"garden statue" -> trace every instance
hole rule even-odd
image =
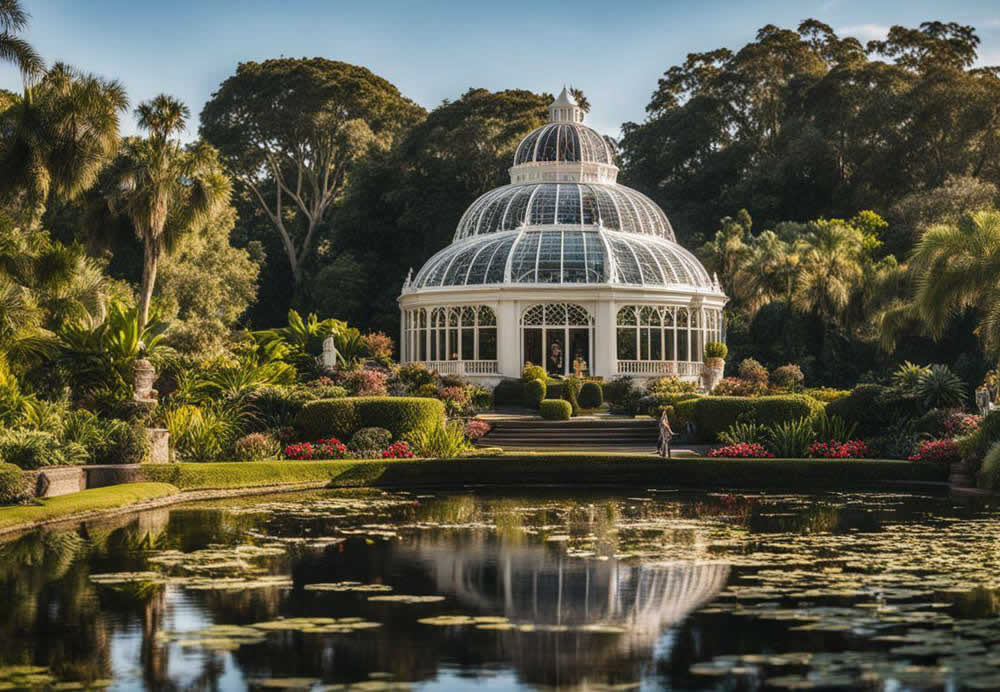
[[[140,359],[136,361],[134,379],[134,400],[140,402],[156,402],[158,393],[153,387],[157,375],[154,367],[147,359]]]
[[[980,415],[987,415],[992,408],[990,392],[986,385],[980,385],[975,392],[975,404]]]
[[[326,369],[332,369],[336,367],[338,359],[338,354],[333,336],[329,336],[324,339],[322,346],[321,365]]]

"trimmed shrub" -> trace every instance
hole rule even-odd
[[[278,458],[281,452],[281,446],[279,442],[269,435],[261,433],[251,433],[240,438],[234,445],[234,454],[236,459],[240,461],[264,461]]]
[[[492,393],[494,405],[499,406],[522,406],[524,398],[524,382],[512,379],[503,379],[494,388]]]
[[[664,376],[655,379],[649,382],[646,387],[647,394],[652,395],[666,395],[693,394],[697,392],[697,387],[694,382],[685,381],[675,376]]]
[[[578,415],[580,410],[580,406],[578,402],[578,396],[582,386],[582,381],[575,377],[570,376],[565,378],[563,382],[563,389],[561,397],[571,404],[572,415]]]
[[[341,439],[349,439],[357,430],[367,427],[380,427],[389,430],[395,440],[401,438],[416,430],[433,427],[445,417],[444,404],[438,400],[418,397],[351,397],[342,399],[322,400],[307,403],[296,418],[296,426],[305,439],[318,439],[332,436]]]
[[[545,382],[548,378],[545,368],[539,365],[535,365],[527,363],[522,370],[522,380],[529,381],[539,379]]]
[[[719,434],[737,422],[749,423],[753,422],[766,426],[770,426],[803,418],[810,418],[822,411],[822,404],[806,396],[794,395],[766,396],[752,398],[708,396],[697,399],[694,408],[694,421],[699,439],[709,442],[717,441]]]
[[[671,420],[672,428],[676,434],[682,433],[686,428],[688,423],[694,423],[694,413],[697,402],[700,397],[679,401],[673,404],[674,416]]]
[[[348,448],[351,452],[358,453],[368,453],[373,456],[389,446],[392,441],[392,435],[390,431],[384,428],[378,427],[363,428],[355,432],[348,443]]]
[[[803,389],[802,393],[824,403],[828,403],[845,398],[851,394],[850,390],[843,390],[826,387],[811,387]]]
[[[795,364],[786,364],[775,369],[771,374],[771,383],[778,387],[788,389],[795,389],[801,387],[804,381],[804,376],[799,366]]]
[[[1000,485],[1000,441],[991,446],[986,452],[978,478],[978,486],[995,491]]]
[[[540,379],[534,379],[528,381],[523,384],[523,402],[524,406],[534,409],[538,409],[541,403],[546,397],[547,386],[544,380]]]
[[[595,409],[601,407],[603,403],[603,393],[599,384],[591,381],[586,381],[582,387],[578,399],[580,406],[585,409]]]
[[[568,401],[561,399],[547,399],[542,401],[539,408],[540,414],[545,420],[560,420],[565,421],[570,419],[572,415],[572,405]]]
[[[742,361],[739,366],[738,371],[739,378],[765,387],[767,386],[769,377],[767,369],[759,362],[752,358],[747,358]]]
[[[635,388],[634,381],[630,376],[620,376],[611,381],[602,384],[603,394],[603,399],[611,404],[613,408],[617,406],[633,392]]]
[[[471,442],[477,441],[482,438],[491,431],[492,427],[490,423],[481,419],[472,419],[467,422],[464,429],[465,438]]]
[[[22,504],[31,498],[30,485],[21,469],[13,464],[0,462],[0,505]]]

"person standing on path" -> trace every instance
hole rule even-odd
[[[662,458],[671,459],[671,452],[670,443],[674,434],[669,422],[666,410],[664,409],[661,414],[659,421],[659,432],[658,453]]]

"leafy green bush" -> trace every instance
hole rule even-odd
[[[494,405],[499,406],[519,406],[523,405],[524,393],[524,382],[512,379],[503,379],[494,388],[492,393]]]
[[[694,413],[698,398],[693,398],[680,401],[673,404],[674,416],[671,420],[671,426],[675,433],[680,433],[686,429],[688,423],[694,423],[695,412]]]
[[[27,471],[50,466],[81,464],[87,462],[87,453],[83,447],[74,443],[63,444],[54,434],[42,431],[23,429],[11,429],[0,432],[0,462],[7,462]]]
[[[395,376],[403,386],[406,391],[411,394],[417,392],[422,386],[429,385],[437,385],[437,379],[434,373],[421,363],[408,363],[399,366],[395,374]]]
[[[101,441],[94,450],[93,461],[99,464],[137,464],[147,461],[150,453],[150,445],[142,426],[122,420],[112,419],[104,422],[104,429]]]
[[[912,398],[904,396],[900,390],[875,384],[864,384],[856,386],[847,397],[830,402],[827,406],[827,414],[841,417],[848,425],[857,424],[857,434],[864,439],[881,435],[900,421],[914,417],[918,413],[916,401]]]
[[[697,392],[697,388],[694,382],[682,380],[676,376],[671,375],[657,378],[649,382],[646,386],[646,392],[650,395],[664,395],[693,394]]]
[[[625,399],[631,396],[635,389],[634,381],[632,377],[626,375],[618,377],[608,382],[602,384],[603,394],[603,399],[615,408]]]
[[[595,409],[600,407],[603,403],[603,393],[599,383],[588,381],[583,383],[578,399],[580,406],[585,409]]]
[[[251,394],[247,400],[249,417],[248,421],[250,429],[257,431],[283,427],[291,425],[305,402],[314,398],[308,390],[289,387],[267,386],[260,388]]]
[[[30,499],[32,495],[30,491],[29,482],[20,468],[12,464],[0,462],[0,505],[20,504]]]
[[[925,408],[959,408],[964,404],[966,397],[965,383],[945,365],[936,364],[930,366],[917,383],[914,393],[921,402]]]
[[[754,444],[762,444],[766,441],[768,432],[766,427],[753,422],[748,423],[736,422],[727,429],[718,435],[720,442],[727,445],[737,445],[741,443]]]
[[[360,429],[353,434],[347,446],[350,451],[357,454],[366,452],[368,453],[380,451],[388,447],[392,442],[392,434],[388,429],[377,427],[369,427]]]
[[[546,396],[547,386],[544,380],[540,379],[533,379],[523,383],[523,405],[528,408],[537,409]]]
[[[80,444],[87,451],[91,461],[95,460],[96,452],[104,442],[106,437],[106,423],[90,411],[83,409],[75,409],[67,412],[63,419],[61,438],[64,442]]]
[[[742,361],[739,366],[738,371],[739,378],[752,383],[765,387],[768,383],[769,376],[766,368],[759,362],[752,358],[747,358]]]
[[[571,404],[572,415],[578,415],[580,410],[578,399],[579,394],[582,387],[582,379],[571,376],[564,378],[563,389],[561,397]]]
[[[653,394],[641,397],[636,403],[633,413],[643,414],[655,417],[659,416],[663,408],[668,406],[672,407],[681,402],[693,399],[699,398],[699,394],[692,392],[688,393],[669,393]]]
[[[801,387],[804,381],[804,376],[800,367],[795,364],[786,364],[775,369],[771,374],[770,380],[772,384],[778,387],[786,389],[797,389]]]
[[[269,435],[263,433],[255,432],[244,436],[237,440],[234,446],[234,458],[239,461],[264,461],[278,458],[281,452],[281,446],[279,442]]]
[[[211,461],[221,459],[229,454],[232,445],[240,430],[240,417],[238,412],[220,407],[185,405],[167,410],[164,415],[164,424],[170,434],[171,442],[181,458],[190,461]]]
[[[822,442],[846,442],[854,438],[854,434],[857,428],[857,423],[847,424],[839,415],[829,415],[827,411],[823,410],[813,418],[813,429],[815,433],[815,440]]]
[[[986,452],[981,468],[978,479],[978,486],[990,490],[997,490],[1000,486],[1000,441],[992,445]]]
[[[464,424],[461,420],[445,421],[442,416],[432,425],[416,429],[408,434],[407,439],[418,456],[430,458],[454,458],[471,448],[464,434]]]
[[[694,408],[694,420],[698,436],[702,441],[713,442],[717,440],[719,434],[737,422],[753,422],[767,426],[813,416],[823,409],[823,404],[803,395],[791,395],[752,397],[724,397],[710,396],[697,399]]]
[[[808,417],[803,417],[796,420],[788,420],[768,426],[766,448],[777,458],[804,458],[808,456],[809,447],[816,439],[812,423]]]
[[[979,464],[993,445],[1000,442],[1000,410],[994,410],[984,417],[977,430],[959,439],[958,444],[964,460],[974,466]]]
[[[892,385],[907,393],[914,393],[921,380],[930,372],[930,367],[917,365],[908,361],[904,361],[891,376]]]
[[[541,417],[547,420],[559,420],[563,421],[570,420],[572,413],[572,405],[568,401],[561,399],[546,399],[541,402],[539,409]]]
[[[314,401],[305,404],[296,419],[295,424],[304,439],[313,440],[335,437],[339,439],[349,439],[357,430],[367,427],[381,427],[390,431],[394,439],[400,439],[419,429],[430,429],[445,417],[444,403],[435,399],[416,397],[349,397],[340,399]]]
[[[705,344],[704,351],[704,359],[715,358],[725,359],[728,354],[728,348],[725,343],[716,341],[710,341]]]
[[[544,367],[537,365],[533,365],[529,363],[525,365],[522,371],[522,380],[529,381],[539,379],[546,383],[548,375]]]

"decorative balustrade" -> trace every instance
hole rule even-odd
[[[435,370],[440,374],[463,376],[488,375],[494,375],[498,374],[498,361],[494,360],[451,360],[447,361],[423,361],[424,365],[431,370]]]
[[[696,362],[665,360],[618,360],[618,375],[657,376],[673,375],[681,377],[700,377],[704,369],[704,363]]]

